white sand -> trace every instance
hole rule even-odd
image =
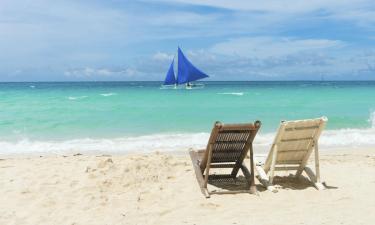
[[[373,149],[357,149],[321,153],[321,172],[323,180],[332,188],[322,191],[317,191],[306,180],[298,181],[291,179],[276,179],[278,193],[268,192],[258,185],[259,195],[242,194],[228,195],[214,195],[209,199],[204,198],[198,187],[188,154],[182,156],[161,154],[117,156],[82,156],[12,157],[1,157],[0,164],[0,224],[136,224],[306,224],[375,224],[375,148]],[[283,172],[278,175],[288,175]]]

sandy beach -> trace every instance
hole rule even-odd
[[[290,177],[286,179],[276,177],[275,181],[278,193],[267,192],[258,182],[258,195],[243,194],[213,195],[207,200],[200,192],[188,154],[172,154],[156,153],[137,155],[92,155],[6,156],[1,157],[0,164],[0,224],[171,224],[338,224],[373,224],[375,219],[373,212],[375,205],[375,198],[373,194],[375,187],[375,149],[342,149],[321,152],[321,174],[329,189],[318,191],[305,179],[297,180]],[[288,176],[288,172],[279,172],[279,176]],[[211,186],[211,190],[219,187]]]

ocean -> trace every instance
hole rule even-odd
[[[329,120],[326,129],[323,133],[320,144],[324,148],[375,146],[375,81],[302,81],[244,82],[205,82],[204,89],[161,89],[161,82],[40,82],[0,83],[0,154],[25,153],[55,153],[96,151],[101,152],[121,152],[183,151],[189,148],[204,148],[215,120],[225,123],[243,123],[258,120],[262,122],[261,130],[255,140],[255,150],[260,149],[264,152],[271,143],[280,121],[321,117],[326,116]]]

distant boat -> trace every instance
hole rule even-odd
[[[178,46],[177,79],[174,72],[174,58],[171,63],[164,82],[162,87],[170,87],[177,88],[179,84],[180,85],[186,84],[185,85],[186,89],[201,88],[205,86],[202,84],[192,83],[192,82],[205,78],[209,77],[209,76],[201,71],[192,64],[185,56],[179,47]]]

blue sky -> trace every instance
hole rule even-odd
[[[162,80],[179,45],[191,61],[198,67],[210,75],[210,80],[319,80],[323,77],[327,80],[375,80],[375,5],[372,0],[313,0],[307,1],[293,0],[249,1],[199,0],[176,0],[130,1],[124,0],[86,1],[0,0],[0,81],[82,81],[119,80]]]

